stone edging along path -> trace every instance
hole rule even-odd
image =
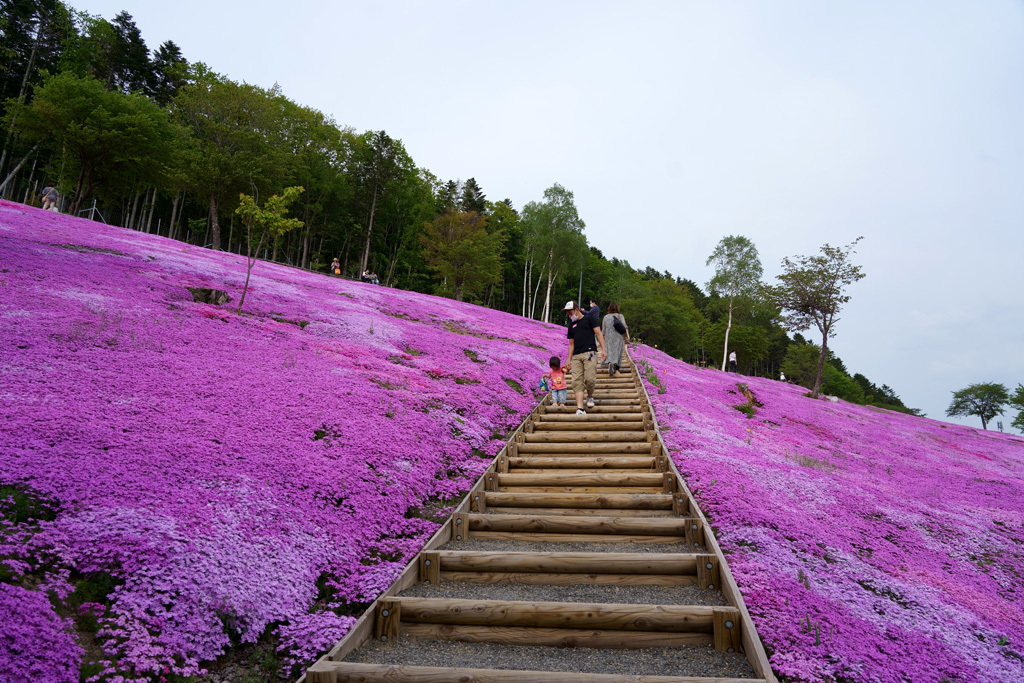
[[[346,681],[469,681],[497,683],[593,681],[597,683],[777,683],[764,650],[712,529],[668,455],[646,389],[630,359],[615,378],[599,373],[595,408],[577,417],[571,390],[567,408],[551,406],[547,397],[524,420],[454,512],[384,594],[372,604],[343,639],[306,671],[299,683],[340,683]]]

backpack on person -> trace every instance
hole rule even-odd
[[[617,333],[621,335],[625,335],[628,329],[622,320],[617,316],[613,316],[613,327]]]

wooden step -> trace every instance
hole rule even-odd
[[[489,513],[496,514],[514,515],[533,514],[567,516],[591,516],[622,517],[626,516],[637,517],[664,517],[677,516],[672,509],[657,510],[649,509],[642,509],[632,510],[628,509],[580,508],[506,507],[497,506],[488,508]]]
[[[554,471],[541,473],[523,473],[517,472],[499,473],[497,482],[499,487],[516,486],[640,486],[662,488],[666,476],[661,473],[631,472],[571,473]]]
[[[622,648],[673,647],[712,644],[722,652],[738,652],[740,648],[740,612],[737,608],[687,605],[610,604],[395,597],[378,601],[375,629],[378,638],[392,641],[403,634],[444,640],[577,647]]]
[[[663,536],[684,537],[697,518],[670,517],[666,518],[652,518],[572,516],[468,514],[469,538],[483,538],[485,532],[528,532],[532,533],[630,535]]]
[[[535,431],[524,436],[524,443],[588,443],[599,442],[603,443],[620,442],[648,442],[652,436],[647,431],[628,431],[624,430],[608,431],[565,431],[553,430],[551,431]]]
[[[369,664],[350,662],[334,662],[321,660],[307,670],[307,683],[540,683],[766,683],[765,679],[749,679],[669,676],[555,672],[526,670],[467,668],[453,668],[407,665]]]
[[[457,551],[433,551],[422,553],[420,578],[435,585],[441,581],[462,581],[476,583],[512,583],[536,585],[573,585],[577,584],[675,586],[695,585],[710,590],[721,590],[717,556],[709,554],[671,553],[618,553],[552,552],[548,553]]]
[[[560,457],[532,457],[521,456],[508,458],[508,465],[510,470],[529,469],[574,469],[583,468],[606,469],[639,469],[654,470],[657,466],[656,459],[652,456],[628,456],[579,456],[570,458]]]
[[[644,420],[640,413],[628,420],[603,420],[595,419],[551,420],[541,419],[534,423],[534,432],[563,431],[592,431],[617,432],[643,429]],[[579,417],[596,418],[604,416],[588,415]],[[578,417],[573,415],[563,417]]]
[[[641,441],[643,442],[603,442],[581,443],[526,443],[518,444],[516,455],[531,454],[576,454],[593,455],[604,454],[652,454],[652,442]]]
[[[619,420],[634,421],[638,419],[643,419],[644,412],[640,405],[609,405],[605,406],[597,405],[593,408],[589,409],[586,415],[575,415],[575,405],[562,407],[547,405],[537,418],[537,422],[576,421],[586,422],[595,421],[615,421]]]
[[[485,496],[487,507],[520,507],[589,508],[651,510],[672,510],[673,496],[669,494],[564,494],[486,492]]]

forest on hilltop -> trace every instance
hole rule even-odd
[[[200,62],[190,62],[171,39],[151,52],[133,18],[123,10],[111,20],[81,12],[58,0],[9,0],[0,11],[0,96],[4,141],[0,161],[1,197],[38,205],[40,188],[51,184],[61,190],[61,211],[218,250],[247,253],[251,236],[235,212],[241,192],[262,199],[299,185],[305,190],[291,208],[303,225],[264,243],[262,258],[322,273],[338,257],[343,275],[353,277],[369,268],[387,286],[445,296],[544,321],[557,320],[562,302],[579,297],[619,303],[636,337],[688,362],[707,367],[722,367],[726,333],[744,374],[787,378],[809,388],[814,384],[820,347],[798,334],[788,337],[778,310],[761,291],[732,300],[704,291],[695,281],[607,256],[588,243],[572,191],[555,183],[539,198],[517,209],[509,199],[490,200],[476,179],[441,179],[413,161],[400,140],[383,130],[358,132],[324,113],[290,100],[277,85],[269,89],[233,80]],[[821,391],[854,402],[910,412],[893,390],[849,369],[828,349]]]

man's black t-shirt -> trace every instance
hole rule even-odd
[[[584,315],[580,320],[573,322],[570,321],[567,331],[567,339],[574,339],[573,350],[574,354],[597,350],[596,340],[594,331],[597,327],[598,323],[591,319],[590,316]]]

